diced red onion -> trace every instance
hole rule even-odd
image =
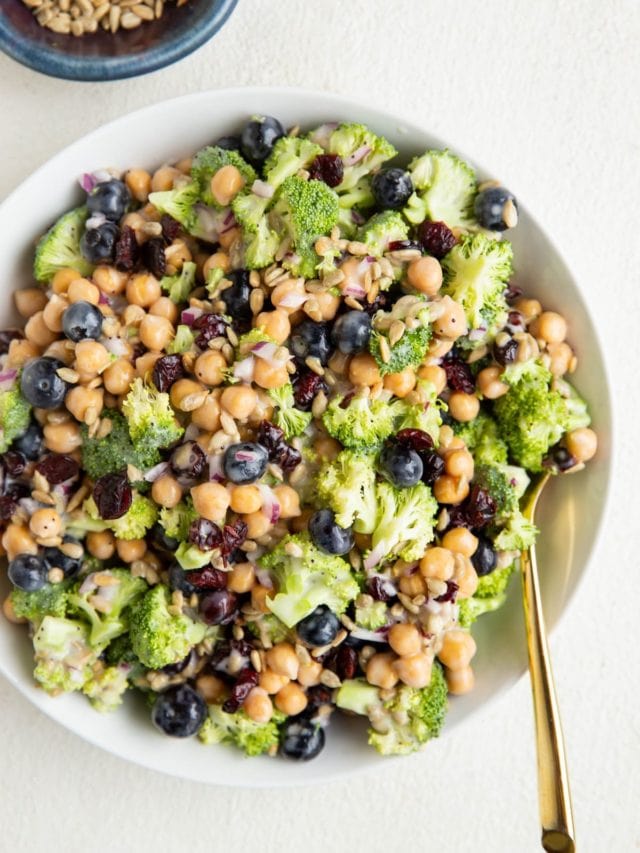
[[[187,309],[184,309],[181,313],[181,323],[188,326],[192,326],[195,320],[201,316],[204,313],[202,309],[195,307],[191,307]]]
[[[273,490],[267,484],[258,484],[258,488],[260,492],[263,502],[262,511],[270,521],[274,525],[279,519],[281,511],[281,507]]]
[[[224,224],[224,217],[221,216],[220,212],[203,204],[197,204],[193,207],[197,217],[199,228],[199,232],[198,236],[202,239],[209,242],[217,242],[219,235]],[[228,216],[227,212],[224,216]]]
[[[108,352],[116,356],[126,356],[129,352],[129,348],[126,342],[120,338],[116,337],[114,338],[108,338],[104,339],[104,345]]]
[[[0,372],[0,391],[6,391],[10,390],[13,386],[15,382],[17,375],[17,370],[12,368],[7,368]]]
[[[338,126],[338,122],[329,122],[321,125],[308,137],[311,141],[325,149],[328,147],[330,137],[334,131]]]
[[[373,149],[367,145],[363,145],[350,155],[342,160],[345,167],[349,167],[355,165],[365,158],[371,151]]]
[[[371,256],[367,256],[358,264],[357,271],[359,275],[364,275],[375,259]]]
[[[352,208],[351,213],[351,218],[353,222],[357,225],[363,225],[366,220],[364,216],[358,211]]]
[[[269,199],[273,197],[275,189],[272,185],[267,182],[259,180],[255,180],[251,188],[253,193],[259,197],[266,199]]]
[[[481,328],[471,330],[468,335],[469,341],[478,341],[483,339],[485,335],[486,329]]]
[[[225,478],[223,467],[223,454],[219,453],[209,457],[209,481],[223,482]]]
[[[245,382],[251,382],[253,377],[254,363],[253,355],[248,357],[235,363],[233,369],[233,374],[235,378]]]
[[[305,303],[309,297],[309,294],[305,293],[300,293],[295,291],[291,291],[286,294],[280,302],[281,305],[287,308],[297,309]]]
[[[270,575],[268,570],[263,568],[256,568],[256,578],[261,586],[271,589],[273,588],[273,582]]]
[[[383,539],[367,556],[364,561],[364,567],[366,570],[370,570],[380,563],[381,559],[386,555],[387,547],[386,543]]]
[[[90,573],[84,580],[81,585],[78,591],[79,595],[83,596],[94,591],[97,587],[97,585],[94,581],[95,575],[97,573]]]
[[[378,631],[373,631],[362,628],[356,626],[355,628],[351,629],[350,636],[354,638],[369,642],[374,642],[381,643],[386,641],[386,630],[382,629]]]
[[[83,173],[78,180],[81,187],[86,193],[90,193],[94,188],[97,182],[93,174],[89,173]]]
[[[366,295],[366,291],[358,284],[354,282],[350,282],[342,291],[344,296],[350,296],[356,298],[364,298]]]
[[[153,483],[171,468],[168,462],[161,462],[154,466],[150,469],[144,474],[144,481]]]
[[[295,253],[289,252],[285,255],[285,259],[293,266],[295,266],[300,263],[301,259],[299,255]]]

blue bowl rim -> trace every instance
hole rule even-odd
[[[0,49],[21,64],[43,74],[63,79],[79,81],[103,82],[129,78],[149,73],[168,66],[192,53],[217,33],[224,25],[234,10],[239,0],[217,0],[210,18],[191,30],[181,39],[162,41],[154,48],[137,56],[110,56],[102,57],[98,67],[93,58],[68,55],[45,46],[34,48],[33,42],[24,39],[0,12]]]

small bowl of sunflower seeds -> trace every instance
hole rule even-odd
[[[222,27],[235,8],[237,0],[3,0],[0,4],[0,49],[19,62],[44,74],[67,79],[91,81],[105,81],[137,76],[165,67],[188,55],[207,41]]]

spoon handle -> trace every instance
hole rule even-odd
[[[542,849],[556,853],[575,853],[575,832],[564,742],[557,699],[551,667],[539,587],[535,548],[523,553],[521,561],[523,582],[524,610],[536,732],[539,803],[542,832]]]

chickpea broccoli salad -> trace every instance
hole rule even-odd
[[[473,690],[474,621],[503,605],[522,550],[532,545],[538,532],[519,510],[531,476],[543,471],[577,471],[597,452],[586,404],[566,378],[577,366],[564,317],[521,293],[513,278],[513,250],[502,233],[518,224],[518,205],[512,194],[495,182],[478,183],[472,168],[448,150],[428,150],[403,167],[392,144],[360,123],[326,124],[308,132],[286,131],[274,117],[252,117],[236,136],[225,136],[187,159],[155,170],[103,171],[82,175],[83,205],[62,215],[38,242],[32,271],[37,284],[17,291],[14,299],[25,328],[0,332],[0,534],[11,591],[2,608],[9,621],[26,624],[34,648],[34,680],[49,695],[78,691],[101,713],[117,709],[127,692],[143,693],[156,728],[170,736],[234,745],[250,756],[266,753],[304,761],[321,753],[334,712],[363,716],[370,743],[382,755],[411,754],[441,732],[449,696]]]

